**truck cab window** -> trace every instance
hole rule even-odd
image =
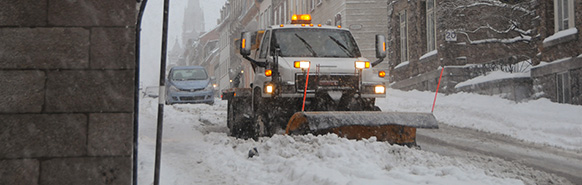
[[[265,33],[265,35],[261,43],[260,50],[259,59],[264,59],[266,58],[269,46],[269,44],[264,44],[266,43],[270,43],[270,30],[267,30]]]
[[[290,28],[288,29],[280,29],[273,32],[273,40],[277,46],[281,49],[281,56],[286,57],[320,57],[343,58],[352,58],[361,57],[361,55],[355,41],[347,30],[327,29],[312,29]]]

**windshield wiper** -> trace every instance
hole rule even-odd
[[[335,38],[331,36],[328,37],[335,42],[342,50],[343,51],[350,57],[354,57],[354,55],[348,50],[346,46],[343,45],[340,41]]]
[[[302,41],[306,46],[308,50],[312,53],[313,57],[317,57],[317,56],[316,52],[315,52],[310,44],[305,41],[305,39],[304,39],[297,34],[295,33],[294,35]]]

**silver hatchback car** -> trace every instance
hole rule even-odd
[[[200,66],[179,66],[171,68],[171,69],[166,79],[165,100],[167,105],[178,103],[199,103],[214,104],[214,90],[213,83],[214,79],[213,77],[209,77],[204,67]]]

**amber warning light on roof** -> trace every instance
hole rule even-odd
[[[309,14],[298,14],[300,15],[294,14],[291,19],[291,24],[311,24],[311,15]]]

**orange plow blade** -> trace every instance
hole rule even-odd
[[[422,128],[433,129],[438,128],[438,123],[435,117],[429,113],[384,112],[372,111],[354,111],[350,112],[298,112],[293,115],[289,121],[286,130],[286,134],[308,134],[306,133],[319,134],[334,133],[341,137],[345,137],[349,139],[366,139],[375,136],[378,141],[385,141],[393,144],[406,145],[415,145],[416,141],[416,128]]]

